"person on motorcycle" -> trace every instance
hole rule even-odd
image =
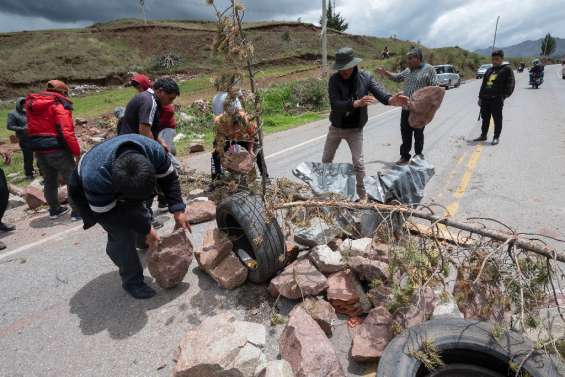
[[[542,63],[541,63],[539,59],[535,59],[533,62],[533,66],[530,70],[530,83],[533,82],[533,78],[537,76],[541,77],[541,81],[543,84],[544,74],[544,67]]]

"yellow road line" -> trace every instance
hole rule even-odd
[[[459,200],[463,197],[467,190],[476,168],[481,155],[483,149],[483,145],[477,145],[475,149],[471,155],[467,164],[466,169],[460,182],[458,186],[453,194],[454,201],[447,206],[447,211],[446,215],[451,216],[455,216],[459,209]]]
[[[444,189],[436,196],[436,200],[438,200],[443,197],[444,192],[449,186],[451,182],[455,176],[458,168],[464,160],[466,156],[466,152],[464,152],[458,159],[456,163],[449,173],[445,182]]]

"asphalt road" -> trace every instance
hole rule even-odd
[[[8,246],[0,255],[0,376],[169,376],[173,365],[173,353],[183,334],[207,316],[227,310],[246,320],[268,323],[271,301],[263,287],[248,285],[232,292],[219,290],[213,281],[198,271],[195,262],[181,287],[168,291],[159,290],[158,296],[148,301],[135,301],[122,292],[117,271],[105,254],[105,234],[98,228],[84,233],[79,224],[64,220],[54,223],[48,220],[45,213],[27,219],[21,211],[13,210],[4,219],[16,221],[18,229],[14,234],[0,236]],[[565,238],[565,198],[562,187],[565,182],[565,81],[559,77],[557,66],[546,67],[546,81],[540,90],[528,89],[526,73],[518,74],[516,93],[505,105],[505,123],[500,146],[468,142],[480,133],[476,101],[480,82],[471,81],[447,93],[443,106],[426,130],[425,157],[436,167],[436,174],[426,189],[425,202],[441,204],[456,218],[479,216],[496,218],[520,230]],[[270,136],[266,139],[267,162],[272,176],[291,176],[290,170],[303,161],[320,160],[328,121],[321,122]],[[365,157],[370,175],[386,168],[389,163],[398,159],[400,111],[379,105],[370,108],[371,119],[365,130]],[[348,329],[343,324],[338,327],[333,340],[344,363],[349,349]],[[344,365],[350,376],[370,375],[372,366]],[[190,166],[209,170],[209,156],[202,155],[189,159]],[[271,358],[277,357],[276,336],[282,329],[273,328],[267,354]],[[193,244],[200,245],[202,231],[210,224],[194,227]],[[342,145],[335,161],[351,161],[347,147]],[[172,222],[168,221],[162,233],[172,230]]]

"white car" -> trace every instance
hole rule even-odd
[[[437,65],[433,67],[435,68],[438,81],[438,85],[444,87],[448,89],[452,87],[459,87],[461,83],[461,78],[458,71],[451,65]]]
[[[480,66],[476,72],[476,79],[482,79],[484,76],[487,70],[492,67],[492,64],[484,64]]]

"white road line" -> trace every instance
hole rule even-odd
[[[76,226],[52,235],[32,243],[24,245],[15,249],[11,251],[0,254],[0,260],[2,260],[48,242],[56,239],[65,235],[73,232],[82,228],[82,224]],[[269,159],[291,151],[312,143],[318,140],[322,139],[327,136],[324,134],[301,143],[266,156],[265,159]],[[399,108],[395,108],[387,111],[383,113],[379,114],[373,116],[368,119],[369,121],[383,116],[399,110]]]
[[[51,241],[82,228],[82,224],[81,224],[52,235],[44,238],[40,240],[24,245],[15,249],[11,251],[0,254],[0,261],[14,255],[28,250],[32,248],[43,244],[47,242]]]
[[[273,158],[286,153],[317,141],[326,137],[326,135],[324,134],[293,146],[282,150],[271,154],[265,157],[265,160]],[[399,110],[399,108],[395,108],[387,111],[383,113],[375,115],[369,118],[368,121],[378,118],[385,115]]]

